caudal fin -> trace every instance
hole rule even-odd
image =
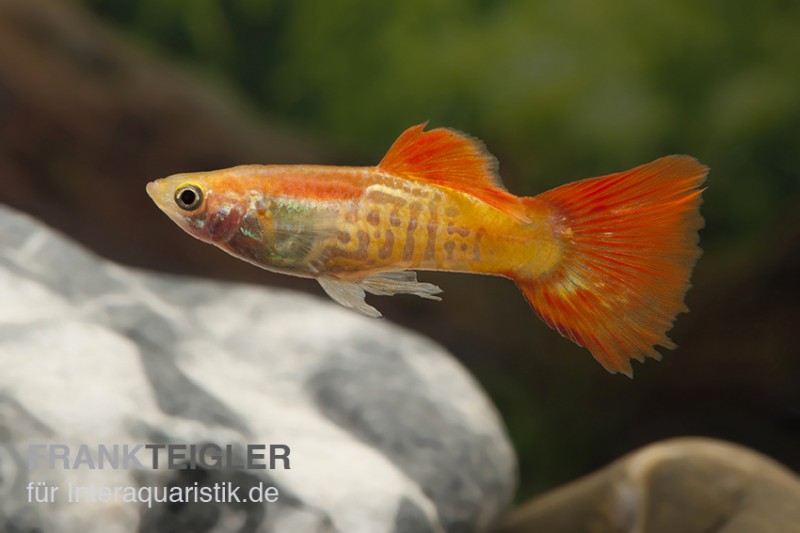
[[[562,256],[559,264],[546,276],[533,280],[516,280],[527,299],[545,322],[564,336],[587,348],[607,370],[632,375],[630,359],[661,358],[653,346],[660,345],[673,350],[676,346],[666,335],[678,313],[688,311],[683,302],[692,270],[701,251],[698,247],[698,231],[704,224],[699,212],[702,190],[698,189],[705,179],[708,169],[692,157],[679,155],[665,157],[625,172],[574,182],[525,200],[532,203],[544,202],[552,209],[556,235],[561,240]]]

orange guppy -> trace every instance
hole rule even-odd
[[[496,161],[479,140],[457,131],[440,127],[424,132],[425,123],[405,130],[376,167],[246,165],[218,171],[179,174],[149,183],[146,190],[160,209],[189,234],[266,270],[316,279],[336,302],[373,318],[381,314],[365,302],[365,292],[379,295],[412,294],[436,300],[441,290],[433,284],[417,282],[415,270],[439,270],[504,276],[515,281],[539,316],[560,334],[587,348],[607,370],[632,375],[630,359],[661,358],[654,345],[676,348],[666,335],[678,313],[688,311],[683,302],[693,267],[700,253],[697,233],[704,223],[699,212],[703,182],[709,169],[687,155],[668,156],[624,172],[570,183],[534,197],[518,197],[506,191],[499,180]]]

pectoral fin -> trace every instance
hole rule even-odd
[[[427,299],[438,300],[442,299],[437,295],[443,291],[437,286],[429,283],[417,282],[415,271],[397,271],[375,274],[359,280],[343,280],[331,277],[318,277],[318,281],[327,294],[336,302],[363,315],[374,318],[378,318],[382,316],[379,311],[365,302],[366,292],[377,295],[413,294]]]

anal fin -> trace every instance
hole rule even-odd
[[[435,295],[443,292],[438,286],[428,283],[418,282],[414,271],[393,271],[391,272],[384,272],[372,275],[361,280],[360,284],[366,291],[372,294],[379,295],[411,294],[424,298],[434,300],[441,300],[441,297]]]
[[[365,302],[366,292],[377,295],[412,294],[426,299],[441,300],[437,295],[443,291],[437,286],[429,283],[418,282],[414,271],[394,271],[380,273],[356,280],[345,280],[332,277],[318,277],[318,281],[327,294],[336,302],[352,310],[369,317],[378,318],[382,316],[379,311]]]

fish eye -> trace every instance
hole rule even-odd
[[[199,208],[203,202],[203,194],[202,190],[199,186],[192,184],[184,184],[176,189],[174,199],[177,206],[186,211],[193,211]]]

